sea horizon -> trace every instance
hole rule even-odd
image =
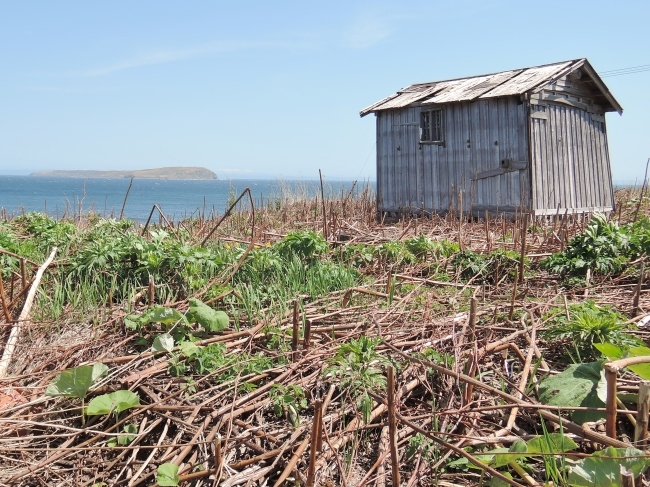
[[[44,212],[56,218],[68,217],[73,215],[92,213],[108,218],[119,217],[124,204],[124,217],[139,222],[146,221],[154,205],[158,205],[168,219],[178,220],[195,216],[199,213],[207,217],[223,214],[232,200],[238,196],[248,187],[251,191],[255,207],[268,204],[269,199],[275,200],[300,196],[310,197],[320,192],[320,181],[315,179],[308,180],[256,179],[182,180],[134,178],[131,186],[131,178],[86,178],[13,175],[0,175],[0,211],[11,218],[27,212]],[[368,183],[374,190],[374,181],[360,181],[355,185],[353,180],[333,180],[324,182],[326,196],[333,197],[348,193],[354,187],[357,192]],[[246,197],[242,204],[249,204]]]

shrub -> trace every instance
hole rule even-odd
[[[541,262],[542,268],[562,276],[572,276],[585,275],[588,269],[604,274],[611,274],[620,272],[631,254],[630,239],[629,235],[614,222],[608,222],[606,216],[597,213],[592,219],[583,233],[578,235],[569,242],[566,249],[562,252],[554,254]],[[641,240],[638,245],[642,245]]]
[[[564,308],[559,308],[550,318],[550,326],[541,334],[545,339],[556,342],[565,342],[571,345],[576,355],[574,359],[578,361],[586,361],[595,360],[599,355],[593,345],[599,343],[608,343],[620,346],[635,346],[644,345],[641,341],[626,333],[625,317],[610,307],[599,307],[592,301],[586,301],[569,307],[569,319],[567,319]],[[568,350],[570,357],[573,353]]]
[[[278,252],[285,258],[289,258],[294,255],[298,256],[304,262],[308,264],[314,262],[317,258],[328,250],[328,246],[323,236],[311,230],[305,230],[303,231],[291,232],[286,237],[276,244]]]

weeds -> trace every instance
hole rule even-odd
[[[504,280],[511,281],[514,279],[515,273],[521,257],[517,252],[499,249],[486,254],[480,254],[470,250],[465,250],[456,254],[452,259],[452,263],[461,279],[467,281],[471,280],[476,284],[485,283],[496,284]]]
[[[305,231],[291,232],[282,240],[277,244],[278,252],[286,258],[293,256],[299,257],[304,263],[309,264],[314,262],[317,258],[328,250],[328,246],[323,236],[310,230]]]
[[[569,320],[565,314],[564,309],[559,309],[551,315],[548,328],[543,332],[543,337],[550,341],[561,342],[570,346],[565,351],[576,363],[594,361],[599,355],[593,344],[604,343],[623,346],[638,346],[644,343],[625,332],[628,328],[624,324],[625,319],[620,313],[607,307],[599,307],[591,300],[578,304],[569,305]]]
[[[365,422],[369,421],[373,401],[368,392],[385,389],[386,379],[379,367],[390,364],[389,360],[377,352],[376,348],[381,340],[363,336],[358,339],[354,339],[347,343],[342,344],[333,358],[329,360],[330,366],[325,369],[324,376],[339,379],[341,388],[346,389],[348,394],[355,400]]]
[[[554,254],[540,263],[542,268],[562,276],[576,276],[585,275],[589,270],[605,274],[612,274],[620,272],[625,264],[629,259],[634,250],[630,245],[629,229],[619,227],[618,223],[608,221],[606,216],[598,214],[592,218],[584,232],[572,239],[563,252]],[[643,246],[641,240],[637,237],[639,248]]]
[[[279,384],[274,384],[270,392],[270,397],[275,413],[278,417],[286,417],[294,427],[300,426],[300,418],[299,413],[303,410],[307,408],[307,401],[304,390],[301,386],[293,385],[286,386]]]

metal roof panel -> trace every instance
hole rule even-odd
[[[520,95],[546,82],[553,77],[553,75],[566,68],[572,64],[572,62],[563,62],[563,63],[524,69],[518,75],[511,78],[500,85],[482,95],[481,98],[488,98],[504,96]]]
[[[562,76],[584,65],[614,109],[621,112],[622,110],[607,88],[598,77],[585,59],[579,59],[545,65],[484,75],[461,78],[457,79],[411,85],[361,111],[359,115],[363,116],[375,111],[403,108],[413,104],[420,103],[424,105],[468,101],[479,99],[521,95],[549,83]]]

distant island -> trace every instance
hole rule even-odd
[[[192,180],[209,180],[218,179],[217,174],[203,167],[164,167],[162,168],[125,171],[78,170],[64,170],[42,171],[34,172],[29,176],[70,178],[127,178],[150,179]]]

